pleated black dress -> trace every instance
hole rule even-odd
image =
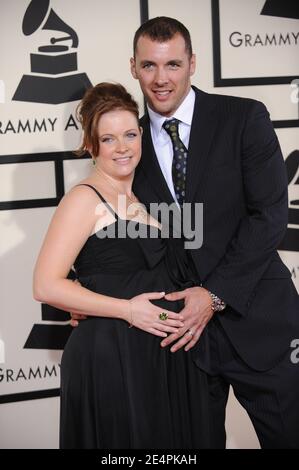
[[[118,319],[90,317],[74,329],[64,349],[61,365],[61,401],[60,448],[129,449],[195,449],[208,448],[210,441],[210,424],[208,394],[206,376],[192,361],[191,353],[183,350],[173,353],[160,347],[161,338],[135,328],[129,328],[127,322]],[[105,238],[99,232],[89,237],[78,256],[74,265],[80,283],[90,290],[109,296],[128,299],[145,292],[171,292],[192,285],[192,279],[185,277],[188,269],[184,260],[184,252],[173,247],[170,241],[159,236],[142,238]],[[179,312],[182,308],[182,302],[169,302],[163,299],[153,302],[161,308]],[[122,220],[107,206],[116,218],[115,224],[131,224],[136,222]],[[107,203],[93,186],[102,201]]]

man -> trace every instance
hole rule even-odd
[[[185,307],[182,311],[185,325],[179,336],[171,334],[161,342],[163,347],[169,346],[174,353],[180,348],[193,349],[193,356],[197,365],[209,374],[214,448],[225,448],[225,410],[230,384],[242,406],[247,410],[263,448],[299,448],[299,366],[291,361],[291,341],[299,336],[299,299],[288,269],[282,262],[276,250],[284,235],[287,224],[287,183],[286,172],[278,141],[265,106],[261,103],[250,99],[208,94],[191,85],[191,78],[196,68],[189,31],[175,19],[160,17],[145,22],[137,31],[134,38],[134,56],[131,60],[131,73],[139,82],[147,103],[147,111],[141,122],[143,129],[143,155],[135,177],[135,192],[145,204],[164,202],[177,205],[203,203],[203,243],[200,249],[188,250],[189,261],[197,270],[199,286],[166,296],[169,300],[184,299]],[[180,150],[185,157],[178,161]]]
[[[173,352],[184,346],[186,350],[195,346],[193,353],[196,364],[208,372],[210,379],[211,401],[215,447],[225,448],[225,409],[231,384],[239,401],[247,411],[253,423],[262,448],[299,448],[299,368],[291,360],[291,341],[299,336],[299,300],[289,272],[276,251],[284,235],[287,224],[287,181],[285,167],[279,144],[267,111],[262,103],[248,99],[208,94],[191,86],[190,78],[195,70],[195,59],[188,30],[178,20],[160,17],[147,21],[137,30],[134,40],[134,56],[131,60],[131,73],[139,82],[147,103],[147,111],[141,122],[144,131],[142,159],[135,178],[135,191],[144,204],[157,203],[204,203],[204,235],[202,248],[188,251],[189,260],[196,267],[200,285],[167,296],[168,300],[185,299],[184,326],[179,336],[172,334],[162,341],[163,348],[170,345]],[[172,165],[181,149],[184,157],[179,181]],[[175,132],[171,136],[170,125]]]

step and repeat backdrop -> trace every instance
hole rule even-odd
[[[143,98],[137,82],[131,77],[129,67],[134,32],[146,18],[163,15],[175,17],[184,23],[190,30],[197,59],[197,70],[192,83],[206,91],[254,98],[263,101],[268,108],[284,154],[289,180],[289,221],[287,233],[280,247],[280,254],[292,273],[294,282],[299,291],[299,9],[294,1],[248,0],[125,0],[17,0],[0,0],[0,227],[1,233],[0,258],[0,298],[1,306],[0,329],[0,447],[57,447],[58,408],[59,374],[61,352],[71,330],[68,314],[32,300],[32,273],[37,254],[52,214],[64,193],[89,172],[91,164],[88,158],[77,159],[72,152],[80,144],[81,132],[76,116],[76,108],[86,88],[104,80],[123,83],[136,98],[143,111]],[[241,417],[232,400],[228,423],[228,445],[239,447],[257,446],[257,441],[249,435],[238,441]]]

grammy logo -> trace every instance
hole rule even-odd
[[[42,30],[58,31],[66,34],[61,37],[52,37],[49,44],[38,46],[38,53],[30,53],[31,70],[32,74],[23,76],[12,99],[18,101],[34,102],[52,104],[56,104],[73,101],[81,99],[86,89],[90,87],[91,83],[85,73],[77,73],[78,68],[76,51],[70,51],[70,49],[77,49],[79,41],[78,36],[75,31],[58,16],[53,9],[49,8],[50,0],[31,0],[31,1],[25,13],[22,25],[23,34],[27,36],[31,35],[41,27]]]
[[[283,18],[299,19],[299,15],[298,2],[291,0],[278,1],[276,0],[266,0],[261,12],[261,15],[275,16]]]
[[[40,349],[59,350],[63,350],[68,338],[72,331],[72,327],[69,325],[70,317],[69,313],[49,305],[42,303],[41,306],[41,312],[42,322],[34,324],[24,345],[24,349]],[[75,272],[71,270],[68,275],[68,279],[75,280],[76,276]],[[1,341],[0,343],[0,360],[1,358]]]

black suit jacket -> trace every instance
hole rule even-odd
[[[197,270],[199,282],[226,302],[228,307],[217,315],[233,345],[247,364],[258,370],[265,370],[274,366],[284,354],[291,353],[290,344],[293,338],[299,338],[299,299],[288,269],[281,260],[276,250],[284,235],[287,225],[288,204],[286,170],[280,147],[266,108],[262,103],[251,99],[209,94],[194,87],[196,95],[195,106],[190,135],[186,184],[186,202],[202,202],[204,210],[203,225],[203,245],[198,249],[189,251]],[[170,204],[174,202],[158,163],[151,138],[149,118],[146,114],[140,121],[144,130],[142,158],[135,175],[134,191],[145,204],[166,202]],[[205,354],[205,334],[194,350],[195,360]]]

